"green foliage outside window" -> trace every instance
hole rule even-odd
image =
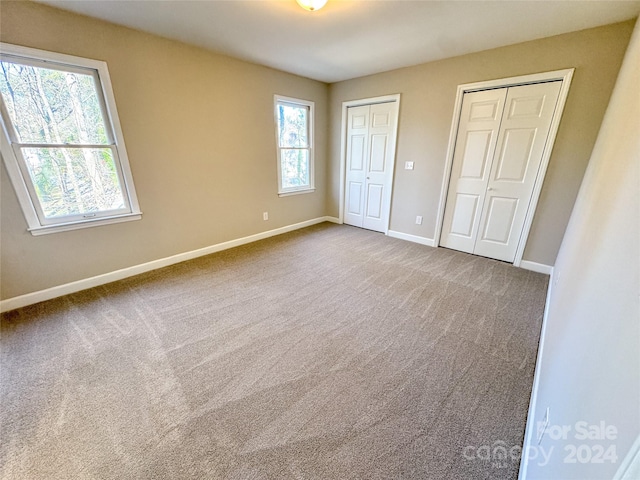
[[[0,61],[0,93],[12,122],[28,172],[45,217],[50,218],[121,209],[125,204],[116,166],[115,152],[108,137],[94,75],[55,69],[36,67],[8,61]]]

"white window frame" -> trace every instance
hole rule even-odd
[[[277,157],[278,195],[281,197],[298,194],[311,193],[315,191],[315,185],[314,180],[315,176],[314,167],[314,102],[295,98],[278,95],[274,95],[274,117],[276,141]],[[281,104],[289,105],[299,107],[305,107],[309,108],[307,125],[308,129],[308,146],[301,148],[309,151],[309,185],[307,186],[284,188],[282,178],[282,164],[281,153],[283,149],[290,149],[291,147],[280,147],[278,113],[278,106]]]
[[[67,71],[93,75],[101,103],[109,143],[95,147],[111,149],[116,163],[125,202],[125,212],[114,214],[107,212],[88,215],[79,215],[44,219],[43,215],[38,215],[39,201],[31,186],[30,180],[24,180],[29,174],[19,149],[27,144],[20,144],[5,105],[0,99],[0,120],[2,133],[0,137],[0,149],[9,176],[28,225],[28,229],[32,235],[38,235],[142,219],[142,214],[138,202],[118,115],[107,65],[104,61],[95,60],[4,43],[0,43],[0,56],[5,57],[12,57],[27,65],[50,67]],[[56,147],[64,147],[61,145],[50,145]]]

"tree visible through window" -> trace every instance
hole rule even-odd
[[[279,193],[283,194],[313,190],[313,163],[312,140],[313,102],[276,97],[276,108],[279,174]]]
[[[0,94],[2,101],[2,118],[10,147],[40,225],[29,225],[34,228],[136,213],[131,201],[131,185],[127,185],[121,164],[122,147],[117,144],[103,94],[100,77],[96,69],[50,62],[41,59],[5,54],[4,49],[0,62]]]

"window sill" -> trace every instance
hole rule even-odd
[[[300,190],[284,192],[279,192],[278,195],[279,197],[283,197],[302,194],[313,193],[315,192],[315,188],[312,188],[308,189]]]
[[[37,236],[47,234],[80,229],[117,223],[139,220],[143,217],[141,211],[132,213],[110,217],[104,217],[95,219],[72,222],[61,224],[42,226],[27,229],[33,234],[31,235]]]

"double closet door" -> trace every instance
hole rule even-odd
[[[349,107],[347,118],[347,136],[344,223],[371,230],[385,232],[388,226],[393,176],[398,107],[396,101],[376,104]]]
[[[445,247],[509,262],[514,261],[550,129],[562,82],[550,82],[466,93],[463,98],[440,244]]]

